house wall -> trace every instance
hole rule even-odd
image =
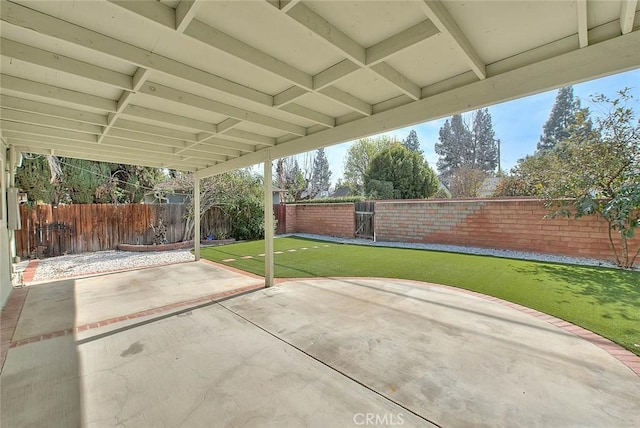
[[[332,203],[330,204],[291,204],[287,205],[287,233],[308,233],[326,235],[340,237],[354,237],[355,227],[355,207],[353,203]]]
[[[404,201],[381,201],[376,203],[375,224],[376,239],[380,241],[415,242],[446,244],[516,250],[592,258],[615,261],[608,237],[608,226],[606,222],[596,217],[585,217],[577,220],[568,218],[545,218],[550,213],[539,200],[524,199],[476,200]],[[640,244],[640,239],[636,239],[630,242],[636,250]]]

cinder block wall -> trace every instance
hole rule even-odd
[[[375,225],[376,239],[380,241],[415,242],[446,244],[527,251],[593,258],[615,261],[608,237],[608,226],[606,222],[596,217],[587,217],[576,220],[565,218],[548,219],[544,217],[550,213],[543,205],[543,201],[526,199],[506,199],[498,200],[489,199],[485,200],[393,201],[381,201],[376,203]],[[631,243],[631,248],[637,249],[640,244],[640,239],[636,238]]]
[[[308,233],[350,238],[354,237],[355,229],[355,205],[352,203],[332,203],[330,204],[288,204],[286,210],[286,229],[287,233]]]

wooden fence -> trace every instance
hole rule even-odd
[[[180,204],[75,204],[54,206],[48,205],[38,205],[31,210],[26,206],[21,206],[22,229],[16,232],[17,255],[23,258],[49,256],[116,249],[119,244],[152,244],[155,233],[152,226],[157,226],[161,218],[166,230],[166,242],[171,243],[182,241],[185,224],[185,206]],[[204,215],[202,221],[202,239],[210,233],[229,233],[231,226],[220,209],[214,208]]]

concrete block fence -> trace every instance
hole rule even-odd
[[[547,219],[548,212],[542,200],[526,199],[465,199],[461,200],[405,200],[377,201],[375,205],[375,233],[377,241],[433,243],[524,251],[600,259],[610,261],[616,261],[608,238],[608,224],[597,217],[587,217],[576,220],[569,218]],[[356,226],[354,204],[300,204],[287,206],[287,233],[310,233],[342,237],[354,237]],[[640,244],[640,238],[630,240],[630,248],[636,250]]]

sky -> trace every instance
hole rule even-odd
[[[501,140],[501,164],[503,171],[507,172],[516,165],[518,160],[535,151],[544,124],[548,118],[555,100],[557,90],[547,92],[488,107],[496,137]],[[614,97],[619,90],[628,87],[636,98],[634,111],[640,111],[640,69],[573,85],[574,95],[580,98],[583,107],[590,107],[592,116],[597,114],[590,100],[593,95],[598,94]],[[447,118],[439,119],[381,134],[392,136],[399,140],[404,139],[413,128],[416,132],[426,160],[435,171],[438,157],[433,148],[438,139],[438,133]],[[353,142],[347,142],[325,148],[332,173],[331,179],[333,184],[342,177],[347,150]]]

